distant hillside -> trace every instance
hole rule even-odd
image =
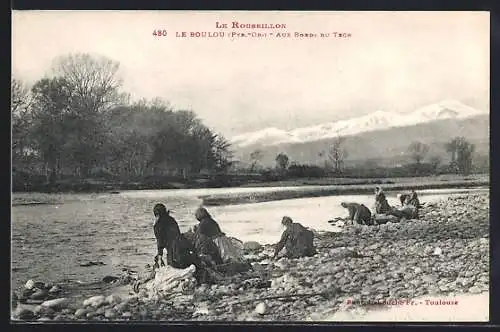
[[[476,145],[477,155],[489,155],[489,114],[482,114],[463,119],[457,118],[440,120],[403,127],[397,127],[384,130],[373,131],[347,136],[344,145],[349,154],[345,164],[359,164],[371,159],[383,166],[409,162],[407,150],[409,144],[414,141],[419,141],[429,145],[430,149],[427,155],[429,157],[438,155],[442,157],[444,163],[450,159],[443,145],[455,136],[463,136]],[[250,162],[250,154],[256,150],[262,151],[263,157],[261,161],[264,166],[274,166],[276,154],[285,152],[293,162],[323,165],[326,158],[333,139],[329,138],[297,143],[285,143],[272,145],[262,144],[254,144],[241,147],[234,146],[235,157],[244,164]],[[320,152],[324,152],[324,157],[320,156]]]

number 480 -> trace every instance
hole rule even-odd
[[[153,32],[153,36],[167,36],[167,31],[165,30],[154,30]]]

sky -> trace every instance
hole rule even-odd
[[[233,12],[139,11],[12,11],[12,75],[29,83],[50,74],[53,59],[61,55],[80,52],[101,55],[120,62],[120,75],[123,79],[123,89],[136,98],[164,98],[177,109],[193,109],[208,126],[230,138],[242,133],[273,127],[286,130],[360,116],[380,110],[405,113],[442,100],[454,99],[487,112],[489,107],[489,12]],[[184,32],[225,32],[224,38],[184,38],[175,36]],[[232,22],[256,24],[261,23],[286,25],[285,29],[232,28]],[[232,32],[266,32],[266,37],[230,38]],[[330,38],[294,38],[294,32],[319,34],[330,33]],[[157,29],[168,31],[166,37],[155,37],[152,32]],[[351,37],[333,38],[333,32],[349,33]],[[278,32],[291,34],[291,38],[276,37]],[[228,28],[216,28],[216,22],[228,24]]]

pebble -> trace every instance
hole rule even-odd
[[[433,255],[439,256],[442,255],[442,249],[438,247],[436,247],[433,253]]]
[[[52,321],[52,318],[48,317],[42,317],[37,320],[38,321]]]
[[[33,289],[35,287],[35,283],[34,281],[30,279],[30,280],[27,281],[25,285],[25,288],[29,290]]]
[[[75,317],[80,318],[85,317],[89,311],[87,309],[81,308],[77,310],[76,310],[75,314],[74,312]]]
[[[50,288],[48,292],[51,293],[57,293],[61,291],[61,288],[58,286],[57,285],[50,287]]]

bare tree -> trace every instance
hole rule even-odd
[[[455,137],[449,142],[445,145],[447,152],[449,152],[451,156],[451,160],[450,165],[453,170],[464,175],[468,175],[472,170],[472,158],[475,151],[475,145],[469,142],[463,137]]]
[[[450,167],[453,171],[458,172],[457,158],[458,150],[459,147],[463,138],[459,137],[455,137],[449,142],[445,144],[446,151],[450,154],[451,159],[450,163]]]
[[[345,138],[340,136],[339,136],[334,140],[329,152],[329,158],[332,164],[335,173],[341,173],[343,169],[344,165],[344,162],[348,155],[348,151],[343,147],[343,143],[345,142]]]
[[[118,91],[122,84],[122,80],[118,75],[120,63],[102,56],[96,57],[82,53],[76,53],[62,56],[54,59],[53,70],[56,76],[63,77],[71,88],[74,94],[73,99],[76,103],[72,107],[77,107],[78,111],[97,112],[108,109],[125,101],[126,96]]]
[[[424,159],[427,154],[429,150],[429,146],[428,145],[421,142],[413,142],[409,145],[408,150],[411,156],[412,160],[414,160],[416,164],[420,165],[423,159]]]
[[[275,157],[277,168],[281,170],[281,171],[285,171],[288,167],[289,163],[289,157],[284,153],[280,153]]]
[[[233,153],[231,150],[231,145],[227,139],[221,134],[213,134],[212,151],[213,155],[212,157],[214,161],[214,169],[219,172],[227,173],[233,164]]]
[[[432,169],[435,174],[438,172],[438,169],[442,161],[442,159],[441,157],[436,155],[429,158],[429,161],[432,167]]]
[[[457,164],[459,172],[463,175],[469,175],[472,171],[473,163],[472,161],[475,150],[475,145],[468,142],[464,139],[460,143],[458,147],[457,156]]]
[[[253,172],[255,168],[256,165],[262,160],[263,156],[263,154],[261,150],[255,150],[250,154],[250,158],[251,162],[250,172]]]
[[[71,156],[78,164],[79,173],[84,176],[89,175],[91,169],[104,153],[103,148],[109,129],[106,123],[100,119],[99,114],[115,106],[123,104],[127,96],[119,92],[122,82],[118,75],[119,63],[102,56],[92,56],[88,54],[77,53],[61,56],[55,59],[53,65],[53,71],[56,76],[63,79],[71,92],[69,110],[74,115],[74,119],[67,129],[73,136],[68,140],[74,142]]]
[[[29,144],[28,138],[29,134],[29,129],[31,122],[30,114],[32,102],[32,95],[29,90],[22,81],[14,78],[11,81],[11,112],[12,134],[12,152],[13,164],[17,166],[17,162],[22,160],[25,154],[25,151]]]

